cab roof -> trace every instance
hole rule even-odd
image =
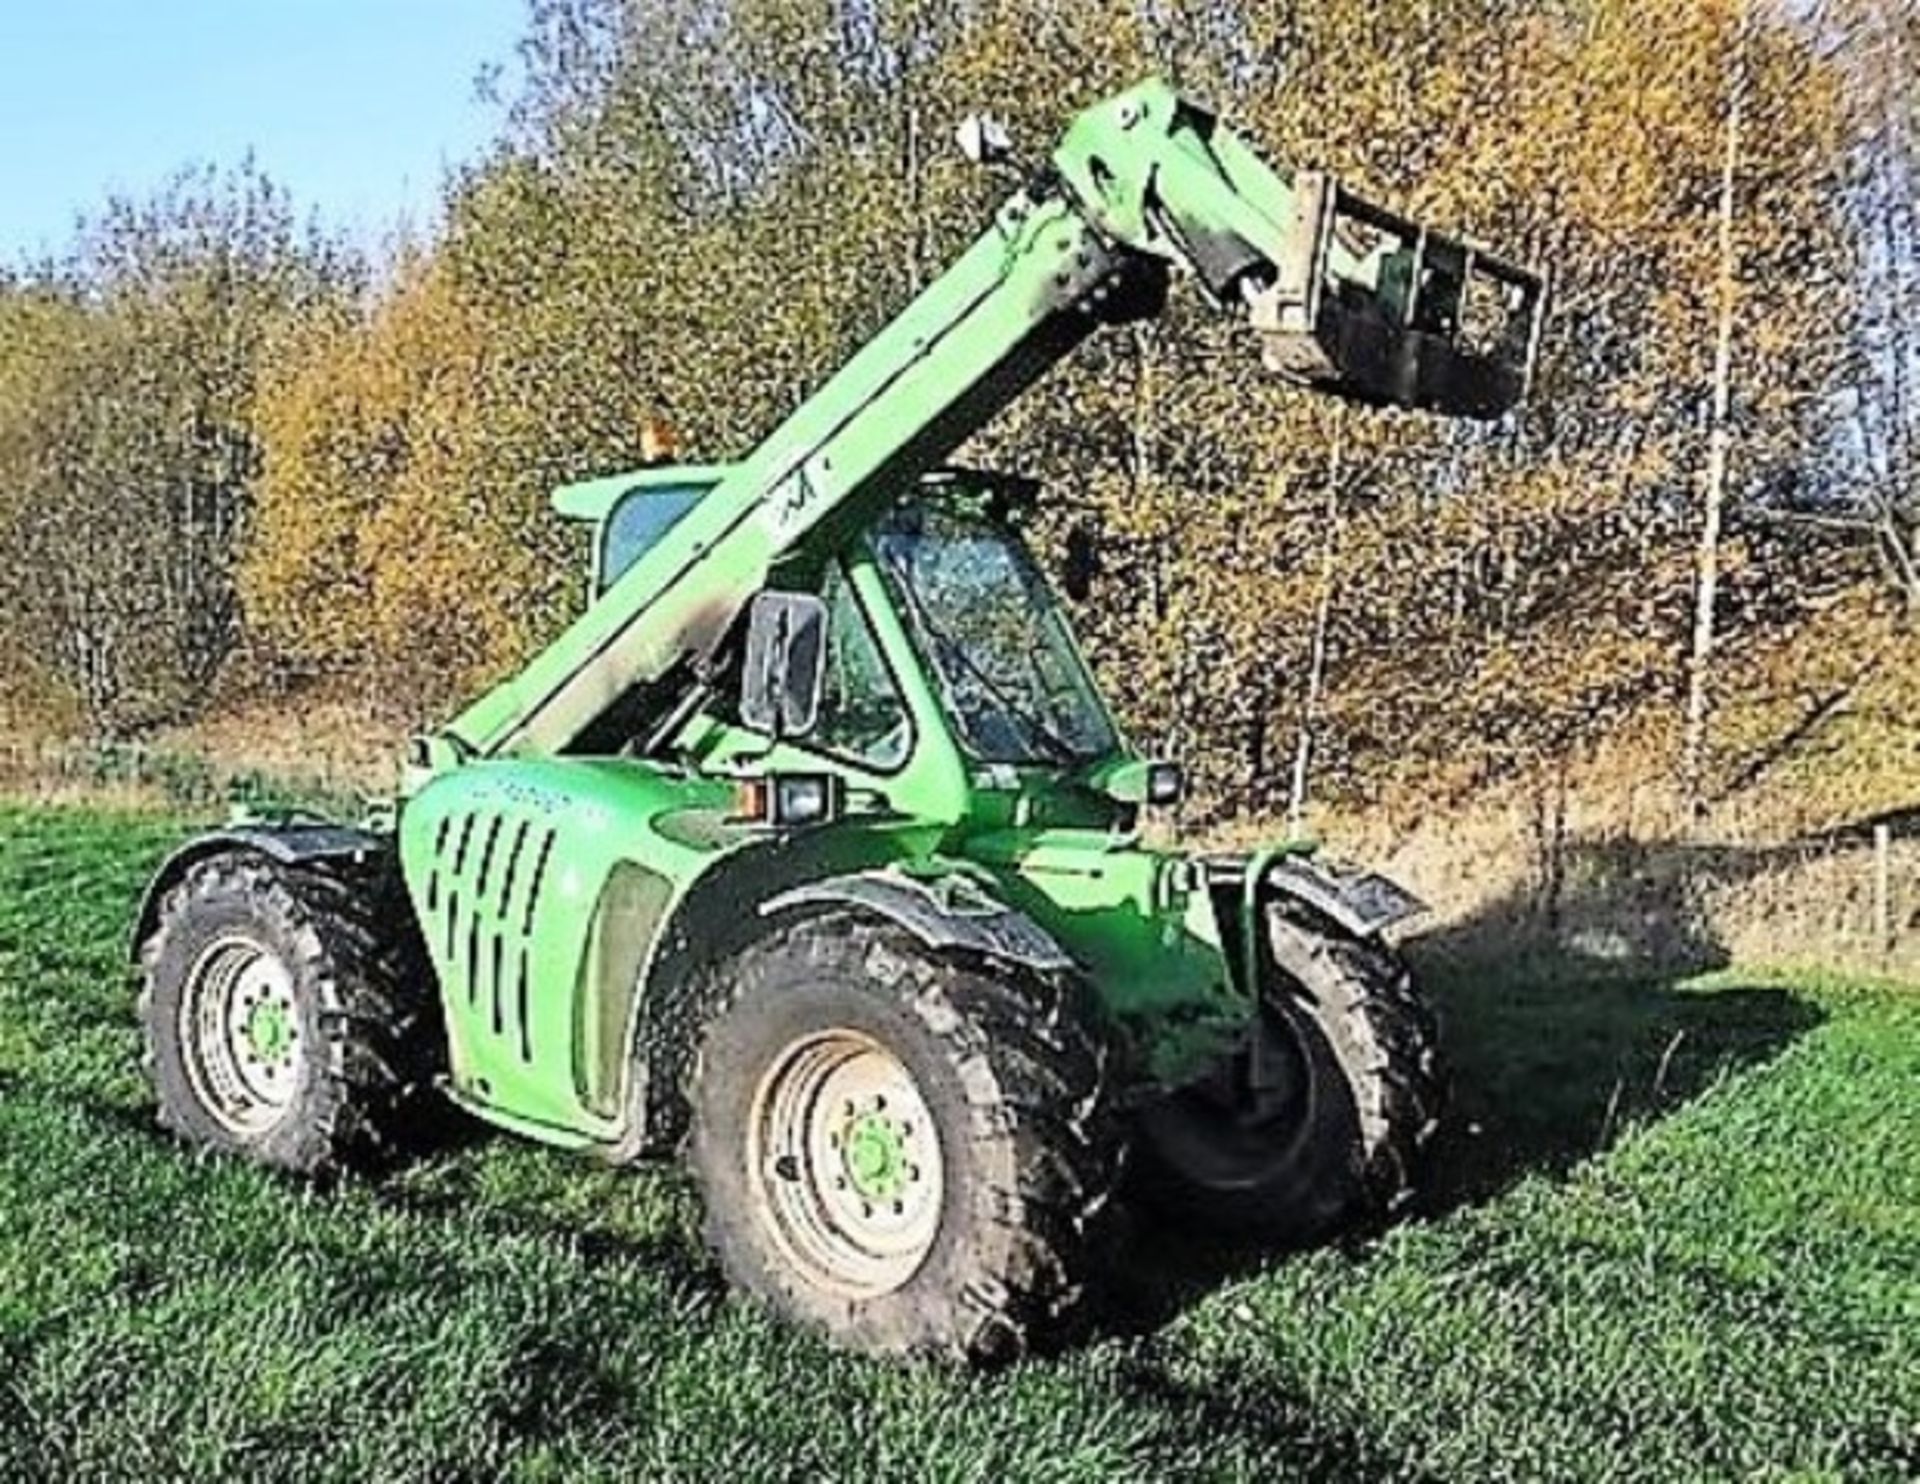
[[[714,486],[734,471],[738,465],[702,465],[679,464],[656,466],[559,486],[551,495],[552,508],[564,517],[590,522],[602,521],[617,501],[629,492],[642,489],[684,487],[690,485]]]
[[[560,486],[550,496],[553,509],[564,517],[591,523],[603,522],[616,502],[630,492],[696,486],[714,487],[742,467],[737,464],[676,464],[654,466]],[[1013,504],[1027,504],[1038,489],[1037,482],[1023,476],[994,471],[945,466],[928,472],[920,479],[921,486],[936,489],[951,487],[1000,492]]]

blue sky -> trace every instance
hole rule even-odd
[[[64,244],[76,213],[96,205],[111,191],[143,193],[189,160],[237,161],[251,145],[267,173],[291,191],[301,212],[316,207],[328,222],[375,241],[404,210],[423,226],[431,221],[443,165],[477,153],[496,130],[496,111],[475,101],[474,79],[484,63],[510,62],[524,13],[523,0],[0,0],[0,262]]]

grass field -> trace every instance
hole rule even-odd
[[[1333,1477],[1506,1478],[1913,1477],[1920,1462],[1920,995],[1891,988],[1726,975],[1688,985],[1585,978],[1553,964],[1489,975],[1456,960],[1433,977],[1451,1018],[1460,1090],[1430,1209],[1365,1248],[1263,1259],[1199,1251],[1176,1235],[1144,1228],[1109,1286],[1097,1335],[1068,1354],[984,1378],[865,1364],[786,1333],[725,1296],[698,1243],[691,1197],[673,1171],[613,1172],[497,1138],[458,1140],[395,1178],[320,1194],[246,1167],[197,1159],[153,1131],[140,1078],[121,933],[144,875],[178,832],[154,820],[0,810],[0,1477],[303,1479]]]

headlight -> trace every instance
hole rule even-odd
[[[776,828],[792,828],[829,822],[841,815],[844,799],[844,782],[838,775],[823,773],[780,773],[741,781],[738,791],[736,817]]]

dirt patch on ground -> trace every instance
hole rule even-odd
[[[391,795],[398,786],[405,739],[399,730],[367,707],[330,700],[289,709],[262,703],[230,709],[190,726],[162,730],[135,742],[99,742],[75,738],[0,734],[0,796],[37,803],[88,803],[115,808],[167,810],[189,814],[216,813],[237,802],[353,811],[361,800]]]

